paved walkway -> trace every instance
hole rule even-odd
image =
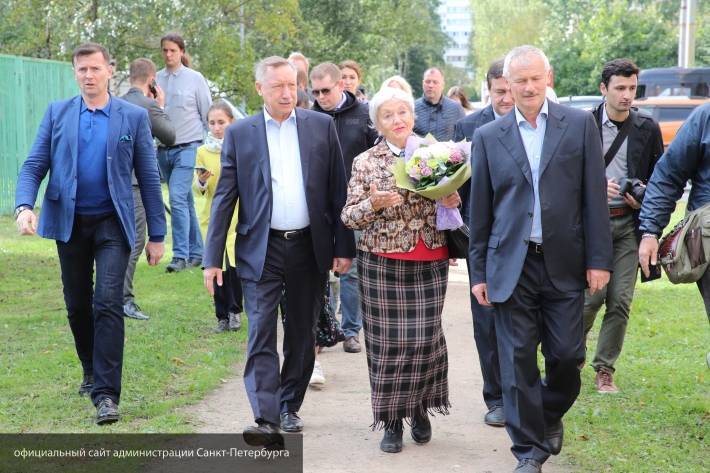
[[[432,473],[445,472],[488,473],[511,472],[517,463],[509,450],[510,442],[504,429],[488,427],[482,421],[485,410],[481,395],[482,383],[480,369],[474,344],[465,265],[451,268],[443,321],[449,354],[449,372],[451,415],[432,417],[433,437],[429,444],[419,446],[413,442],[405,426],[404,450],[398,454],[386,454],[378,450],[382,432],[373,432],[368,428],[371,422],[370,395],[365,353],[355,354],[343,353],[341,345],[325,350],[319,357],[328,381],[321,390],[309,389],[300,415],[304,421],[304,473],[348,473],[411,472]],[[201,403],[190,408],[199,432],[229,433],[239,432],[253,420],[241,377],[242,366],[236,366],[234,376]],[[560,473],[567,471],[552,460],[546,463],[544,473]]]

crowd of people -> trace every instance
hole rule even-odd
[[[255,86],[264,106],[250,117],[235,122],[232,108],[221,99],[213,102],[205,78],[191,67],[183,38],[172,32],[161,39],[164,69],[143,57],[130,63],[130,91],[120,99],[108,93],[113,71],[107,49],[90,42],[76,47],[71,58],[81,95],[50,105],[18,178],[15,216],[19,231],[56,240],[69,322],[84,375],[78,393],[92,397],[98,425],[119,421],[125,318],[149,320],[134,299],[133,281],[137,259],[145,251],[152,266],[163,257],[167,228],[160,181],[168,183],[173,253],[167,273],[202,266],[205,287],[213,297],[218,333],[240,330],[243,310],[249,321],[244,381],[255,422],[242,433],[248,445],[283,449],[285,432],[302,432],[305,422],[298,416],[310,382],[325,382],[317,357],[315,331],[330,273],[338,275],[345,353],[360,353],[362,329],[371,389],[372,429],[382,429],[381,451],[400,453],[406,424],[415,443],[426,444],[432,437],[431,415],[449,413],[448,353],[441,321],[450,264],[446,233],[437,227],[437,207],[459,209],[470,230],[468,269],[473,330],[482,372],[486,425],[507,428],[519,473],[539,472],[549,456],[561,452],[564,434],[563,417],[579,395],[589,332],[602,305],[606,310],[592,363],[598,392],[616,394],[615,363],[622,350],[639,264],[646,278],[657,263],[658,239],[687,180],[694,183],[687,208],[697,209],[710,201],[710,104],[697,109],[664,155],[659,123],[631,108],[640,69],[629,59],[615,59],[600,66],[600,90],[606,100],[592,113],[556,104],[551,88],[551,67],[544,52],[532,46],[516,47],[487,70],[490,104],[474,113],[458,86],[444,94],[445,76],[439,68],[431,67],[423,73],[421,98],[401,76],[389,77],[369,99],[361,85],[363,72],[355,61],[325,62],[312,68],[303,53],[264,58],[255,66]],[[409,137],[431,135],[440,141],[471,141],[471,182],[436,202],[397,186],[391,167],[403,155]],[[39,184],[50,173],[38,225],[34,208]],[[710,270],[698,283],[710,318]],[[282,311],[283,363],[277,350],[278,310]],[[536,358],[540,345],[546,372],[542,378]],[[193,195],[206,197],[198,218]]]

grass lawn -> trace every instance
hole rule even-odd
[[[565,418],[566,438],[575,441],[566,441],[561,460],[571,464],[571,470],[578,472],[636,472],[651,473],[680,472],[684,473],[709,471],[708,450],[710,411],[710,371],[706,363],[706,354],[710,349],[708,323],[701,297],[695,285],[672,285],[664,276],[662,280],[637,284],[623,350],[616,366],[615,382],[622,392],[615,395],[601,395],[596,392],[591,364],[603,315],[603,308],[599,313],[588,342],[587,364],[582,373],[582,391],[576,403]],[[681,218],[684,208],[680,207],[672,219],[671,225]]]
[[[61,286],[55,242],[37,237],[19,237],[11,217],[0,217],[0,335],[0,432],[189,432],[193,430],[188,419],[181,415],[179,408],[197,401],[234,373],[232,367],[243,354],[246,326],[239,333],[211,334],[216,322],[211,299],[203,287],[201,270],[194,269],[176,274],[165,274],[170,251],[158,267],[149,267],[143,257],[138,266],[135,279],[136,300],[151,318],[148,322],[126,319],[126,336],[121,407],[123,417],[121,422],[100,428],[94,424],[95,410],[88,399],[76,395],[82,374],[67,321]]]
[[[81,375],[64,309],[55,244],[51,241],[17,236],[10,217],[1,217],[0,222],[0,304],[0,432],[188,432],[194,430],[179,408],[197,401],[234,373],[230,367],[241,357],[245,333],[215,335],[210,332],[215,323],[211,301],[202,286],[200,270],[193,270],[167,275],[164,270],[168,257],[158,268],[150,268],[141,260],[135,280],[137,301],[152,318],[147,322],[126,320],[126,345],[122,402],[123,421],[101,429],[93,423],[95,411],[90,402],[76,394]],[[601,396],[593,388],[594,372],[588,364],[583,373],[583,392],[565,420],[567,442],[561,460],[577,472],[708,472],[707,447],[710,394],[705,356],[709,348],[708,323],[695,285],[674,286],[664,280],[637,285],[625,346],[617,367],[616,382],[622,390],[621,394]],[[601,313],[589,340],[591,358],[601,320]]]

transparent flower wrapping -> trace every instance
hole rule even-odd
[[[404,158],[398,159],[390,169],[394,175],[397,186],[415,193],[432,200],[436,200],[451,194],[463,185],[471,177],[470,158],[470,142],[465,141],[457,142],[437,142],[430,134],[426,138],[411,136],[407,141]],[[457,158],[455,163],[449,160],[453,153]],[[427,170],[431,170],[431,174],[427,174]]]

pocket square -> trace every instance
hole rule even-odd
[[[130,135],[124,135],[119,138],[119,142],[128,142],[132,141],[132,136]]]

